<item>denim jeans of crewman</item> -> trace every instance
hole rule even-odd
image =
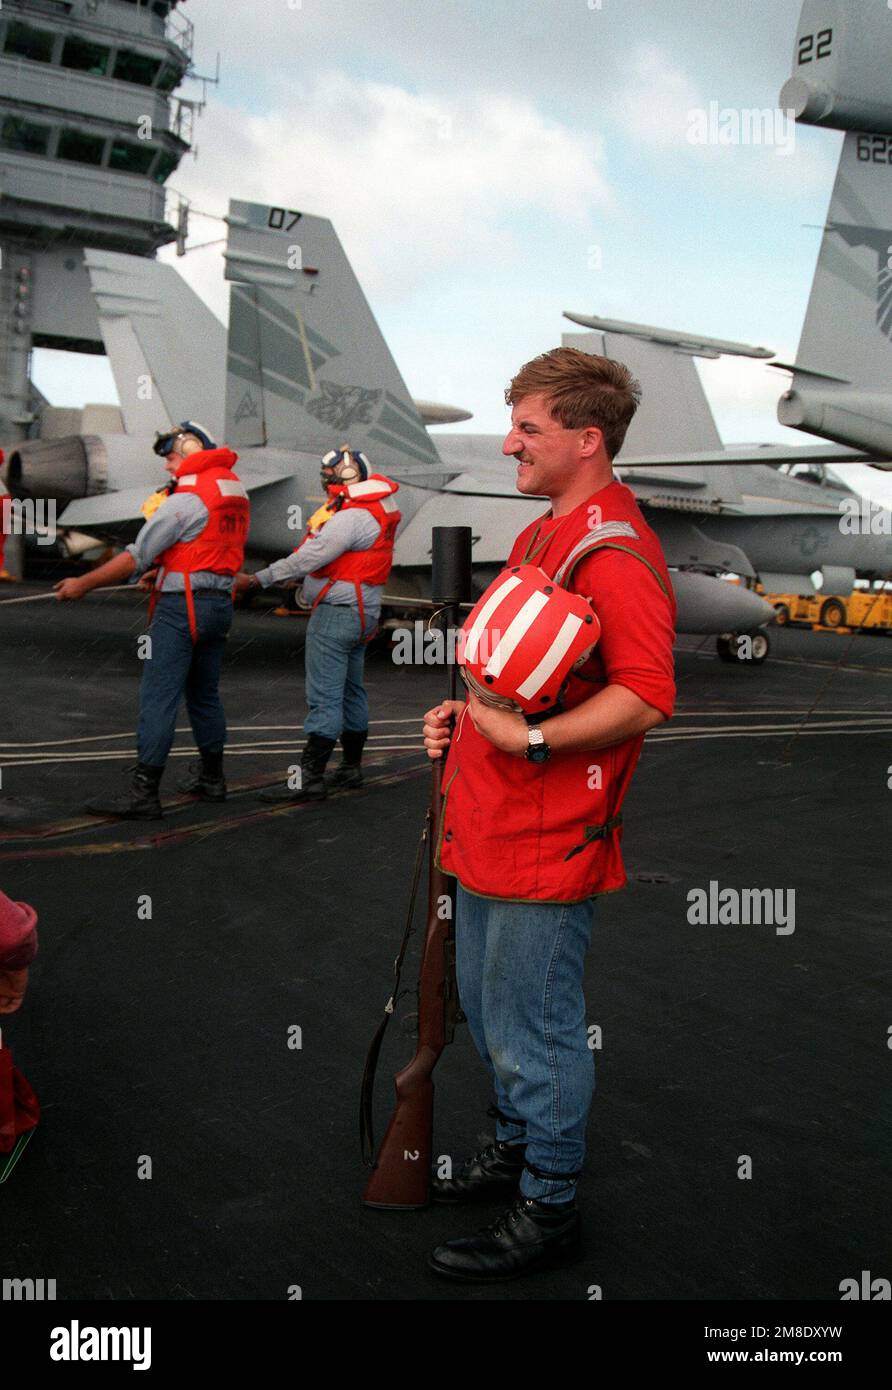
[[[585,1129],[595,1085],[593,1054],[588,1046],[582,970],[591,935],[594,903],[558,904],[502,901],[478,897],[457,884],[456,919],[457,981],[461,1005],[478,1051],[494,1079],[497,1107],[510,1123],[498,1120],[496,1134],[501,1141],[526,1141],[526,1163],[519,1188],[524,1196],[555,1204],[572,1199],[585,1153]]]
[[[363,681],[366,640],[375,629],[377,618],[366,613],[366,626],[361,632],[358,608],[352,605],[335,605],[323,601],[315,608],[308,622],[305,653],[306,696],[309,709],[304,724],[305,733],[336,741],[345,729],[360,732],[368,729],[368,703]]]
[[[198,640],[193,645],[184,593],[161,593],[149,628],[151,655],[144,661],[140,689],[140,709],[138,733],[138,760],[155,768],[165,765],[174,737],[180,700],[185,695],[187,711],[197,747],[213,753],[222,752],[226,738],[226,722],[218,687],[224,646],[233,618],[233,604],[229,593],[205,590],[193,594]]]

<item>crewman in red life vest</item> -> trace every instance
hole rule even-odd
[[[623,887],[621,809],[647,730],[672,716],[675,600],[661,548],[629,489],[615,478],[611,467],[640,399],[640,389],[623,364],[570,348],[558,348],[524,365],[505,394],[514,411],[502,452],[517,459],[516,487],[522,494],[549,498],[552,507],[518,536],[491,601],[492,622],[505,630],[490,643],[491,661],[476,652],[477,634],[465,647],[467,703],[447,701],[424,715],[424,741],[431,758],[447,755],[438,863],[457,878],[455,929],[459,996],[475,1043],[495,1086],[496,1140],[453,1174],[433,1181],[434,1201],[462,1204],[511,1195],[514,1203],[501,1219],[479,1234],[446,1241],[431,1254],[431,1268],[444,1277],[475,1282],[513,1278],[572,1256],[580,1239],[575,1193],[584,1158],[586,1122],[594,1088],[594,1064],[587,1037],[583,971],[597,897]],[[523,635],[553,590],[535,577],[539,575],[590,601],[597,641],[589,655],[567,672],[563,698],[556,706],[544,680],[560,658],[535,638],[524,661]],[[509,610],[527,577],[543,591],[516,616]],[[502,708],[487,701],[486,680],[503,687],[508,676],[517,687],[501,691]],[[588,622],[584,608],[571,617],[569,632]]]
[[[310,519],[306,533],[295,552],[253,575],[238,576],[236,592],[268,587],[289,580],[302,579],[304,599],[312,608],[306,635],[305,661],[308,713],[304,723],[307,740],[302,755],[299,785],[283,785],[259,793],[265,803],[322,799],[326,794],[325,767],[339,737],[342,745],[342,762],[330,776],[329,785],[354,788],[362,785],[361,759],[368,732],[368,704],[363,678],[366,644],[377,628],[382,590],[392,565],[395,536],[401,515],[394,500],[399,484],[373,472],[366,455],[345,445],[323,456],[320,475],[328,501]]]
[[[171,478],[167,488],[149,498],[142,511],[147,519],[133,543],[120,554],[83,577],[66,579],[55,585],[59,600],[78,599],[93,588],[122,583],[132,576],[142,576],[142,588],[151,586],[149,640],[141,678],[137,763],[129,790],[122,795],[96,799],[85,807],[92,814],[151,820],[161,816],[159,785],[174,737],[178,708],[183,695],[201,761],[179,788],[216,803],[226,798],[223,762],[227,726],[218,688],[223,649],[231,623],[234,576],[242,567],[249,524],[248,493],[233,470],[238,457],[230,449],[217,446],[202,426],[186,421],[157,438],[154,446]]]

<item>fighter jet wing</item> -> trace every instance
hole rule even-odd
[[[762,359],[774,357],[770,349],[695,334],[564,311],[567,318],[591,331],[561,335],[563,345],[622,361],[643,385],[642,401],[632,421],[619,462],[620,469],[688,468],[750,464],[876,462],[876,455],[839,443],[815,446],[757,445],[723,445],[693,359],[697,357],[715,359],[725,355]]]
[[[842,445],[792,446],[769,444],[732,445],[717,449],[684,454],[679,453],[641,456],[622,456],[619,460],[619,468],[645,469],[664,466],[681,467],[754,464],[777,465],[784,463],[852,463],[873,461],[876,455]]]
[[[57,520],[58,527],[90,533],[94,532],[111,535],[138,530],[145,520],[141,509],[153,489],[144,484],[140,486],[114,491],[75,500],[68,504]],[[291,475],[285,474],[248,475],[239,467],[239,479],[250,494],[278,484]]]
[[[548,509],[547,499],[508,497],[505,492],[453,491],[448,489],[431,497],[409,521],[397,537],[394,559],[395,566],[413,569],[426,568],[431,562],[431,527],[472,524],[472,562],[475,567],[504,564],[518,533]],[[725,538],[718,541],[709,539],[688,516],[665,514],[659,520],[659,533],[668,565],[682,567],[695,566],[718,573],[728,571],[754,578],[755,572],[744,551]],[[476,481],[469,476],[455,480],[455,484],[468,488]],[[470,513],[467,499],[470,494],[476,498]]]
[[[433,526],[465,526],[470,523],[472,530],[472,557],[474,565],[503,564],[519,532],[538,516],[547,512],[548,500],[519,498],[515,490],[509,501],[506,493],[485,494],[476,491],[473,512],[469,513],[467,494],[446,491],[432,494],[403,528],[397,537],[394,555],[395,567],[429,568],[431,561],[431,531]]]
[[[743,445],[685,454],[679,453],[627,457],[623,453],[617,460],[615,472],[630,483],[655,483],[688,489],[693,493],[705,485],[704,478],[695,470],[714,465],[762,465],[775,466],[785,463],[839,464],[875,461],[875,456],[843,446],[792,447],[780,445]],[[478,497],[517,498],[512,465],[507,460],[500,467],[496,452],[500,441],[494,435],[492,453],[480,457],[478,462],[463,456],[463,470],[445,484],[445,492]],[[448,463],[450,457],[448,439],[442,439],[439,446]]]

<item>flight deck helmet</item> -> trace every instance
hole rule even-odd
[[[368,457],[360,450],[352,450],[345,444],[339,449],[329,451],[321,460],[320,476],[324,487],[341,487],[353,483],[367,480],[372,472]]]
[[[588,599],[562,588],[538,566],[522,565],[504,570],[489,586],[467,618],[459,636],[458,653],[459,671],[466,685],[486,703],[528,715],[544,713],[555,706],[573,668],[584,663],[600,636],[600,623]]]
[[[153,447],[153,451],[162,458],[167,458],[172,451],[178,438],[184,434],[191,434],[199,440],[204,450],[214,450],[217,446],[215,442],[204,428],[194,422],[186,420],[167,432],[157,434]]]

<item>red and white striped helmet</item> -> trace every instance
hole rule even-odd
[[[488,587],[468,617],[459,636],[458,659],[464,683],[487,702],[531,714],[553,707],[572,668],[585,659],[600,637],[600,625],[588,599],[565,590],[535,565],[523,565],[504,570]]]

